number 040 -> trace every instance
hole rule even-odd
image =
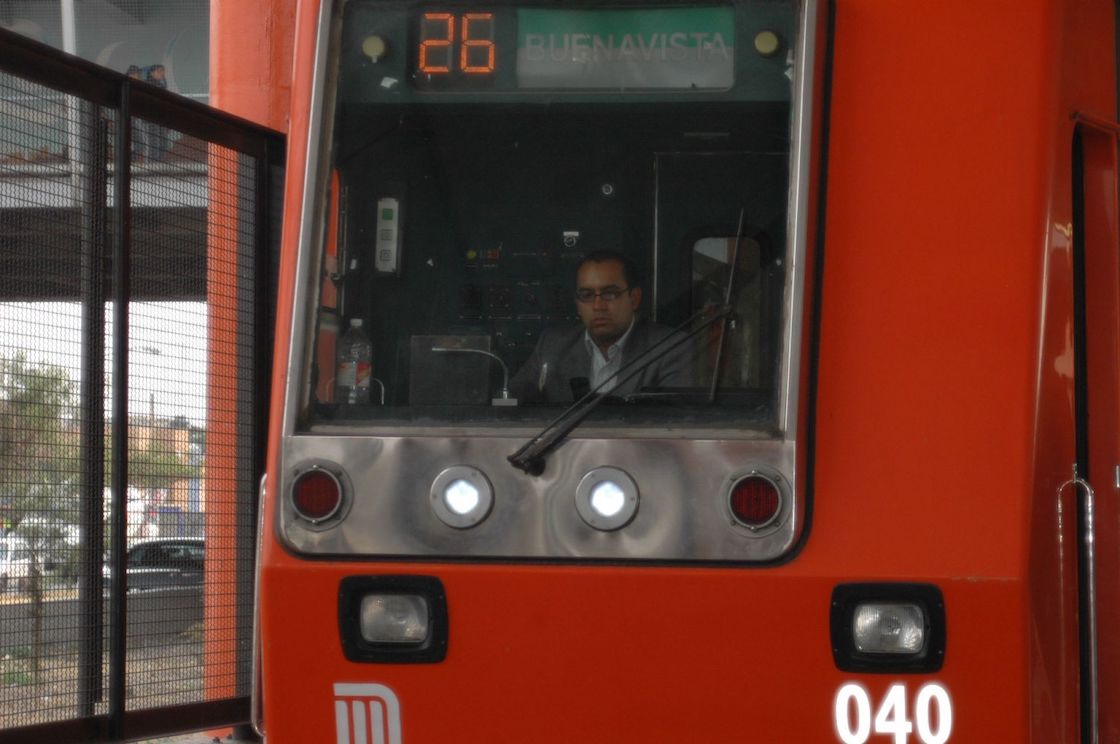
[[[948,692],[939,683],[929,683],[921,688],[914,701],[913,722],[907,714],[906,685],[892,684],[872,720],[870,697],[865,688],[855,683],[848,683],[841,687],[836,696],[834,706],[834,718],[837,735],[844,744],[865,744],[873,733],[893,736],[893,744],[907,744],[910,734],[916,731],[921,744],[946,744],[951,734],[953,718],[951,702]]]

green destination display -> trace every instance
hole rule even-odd
[[[411,68],[413,85],[421,90],[438,91],[499,89],[588,91],[695,90],[727,90],[735,84],[735,10],[727,6],[672,8],[603,9],[459,8],[444,9],[429,6],[418,16]]]
[[[518,31],[517,76],[519,89],[726,89],[734,84],[734,10],[729,7],[698,7],[628,10],[517,10]]]

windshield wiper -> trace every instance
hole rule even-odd
[[[562,443],[567,436],[608,397],[600,394],[601,389],[613,380],[618,379],[618,384],[622,385],[671,352],[692,339],[715,322],[726,319],[732,312],[731,306],[724,306],[688,333],[682,332],[698,318],[712,310],[707,308],[700,310],[675,328],[673,332],[651,346],[568,407],[514,453],[507,458],[512,465],[532,476],[539,476],[544,472],[546,455]]]

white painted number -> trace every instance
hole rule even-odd
[[[952,726],[953,719],[952,708],[948,693],[944,688],[936,684],[928,684],[920,690],[915,702],[916,724],[919,737],[926,744],[944,744],[948,741]],[[930,715],[931,699],[937,703],[937,732],[933,733],[930,724]]]
[[[907,744],[908,736],[913,730],[913,724],[907,719],[906,710],[906,690],[904,685],[896,684],[891,686],[875,717],[874,730],[876,734],[891,734],[894,738],[894,744]]]
[[[845,744],[861,744],[867,741],[870,734],[871,722],[870,700],[865,689],[855,683],[850,683],[843,686],[837,694],[834,707],[836,728],[841,741]],[[856,708],[856,731],[852,729],[850,712],[850,705],[854,701]]]
[[[914,700],[914,718],[913,723],[907,714],[907,690],[904,684],[893,684],[878,708],[872,722],[871,700],[865,688],[855,683],[846,683],[837,693],[834,703],[834,720],[837,735],[843,744],[866,744],[872,733],[892,736],[892,744],[909,744],[910,734],[916,731],[920,744],[944,744],[949,740],[953,721],[951,700],[946,689],[938,683],[929,683],[922,687]],[[931,717],[932,707],[936,707],[936,714]]]

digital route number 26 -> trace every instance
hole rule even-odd
[[[464,13],[460,16],[451,13],[429,12],[423,15],[420,34],[418,70],[429,75],[448,74],[454,72],[476,75],[492,74],[495,68],[494,13]]]

